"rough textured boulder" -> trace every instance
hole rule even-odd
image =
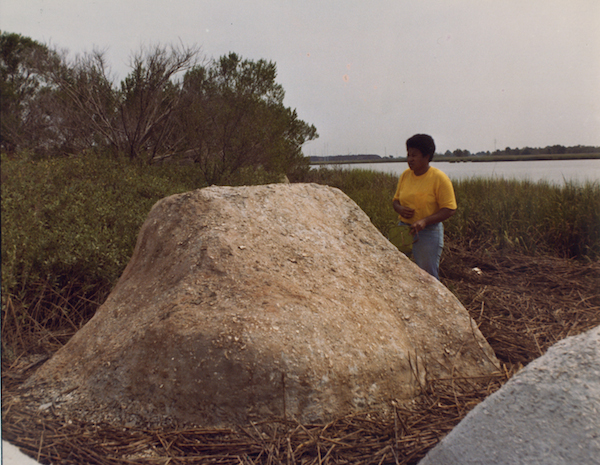
[[[444,286],[417,267],[382,236],[356,204],[336,188],[306,184],[281,184],[251,187],[211,187],[163,199],[154,206],[140,232],[134,254],[112,293],[86,326],[33,376],[28,385],[60,408],[93,418],[127,422],[156,421],[165,418],[205,425],[218,425],[274,416],[294,417],[301,421],[322,420],[368,408],[385,409],[391,400],[409,400],[428,377],[487,375],[496,369],[497,359],[464,308]]]
[[[421,461],[419,465],[490,464],[500,465],[525,464],[590,465],[600,463],[600,326],[581,335],[568,338],[552,346],[545,355],[535,360],[505,384],[502,388],[476,407]]]

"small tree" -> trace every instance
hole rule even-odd
[[[150,162],[165,149],[164,143],[168,140],[173,140],[173,116],[180,103],[181,86],[171,81],[177,74],[190,68],[196,63],[198,48],[166,48],[158,46],[152,49],[136,54],[132,61],[132,71],[121,84],[120,122],[124,136],[123,145],[131,160],[144,156]]]
[[[66,139],[78,150],[95,146],[112,148],[114,152],[127,154],[131,160],[142,160],[151,163],[156,155],[167,150],[163,144],[172,126],[172,119],[179,102],[181,85],[171,82],[176,74],[194,65],[198,52],[197,48],[157,47],[143,50],[134,55],[131,63],[132,71],[121,83],[120,88],[116,88],[110,75],[103,53],[98,51],[79,57],[69,64],[64,56],[61,65],[50,66],[49,73],[61,99],[60,126]]]
[[[44,64],[56,55],[46,46],[19,34],[3,32],[0,36],[0,145],[3,150],[9,152],[24,150],[38,151],[44,147],[51,127],[51,120],[48,116],[48,94],[50,90],[50,84],[44,72]]]
[[[283,105],[284,92],[282,86],[276,83],[276,66],[273,62],[243,60],[234,52],[211,63],[209,67],[195,67],[185,75],[183,88],[184,110],[180,114],[180,125],[188,143],[188,154],[199,164],[207,182],[211,184],[221,183],[243,168],[252,166],[283,174],[294,170],[297,166],[308,163],[301,154],[301,146],[307,141],[317,137],[316,129],[297,118],[296,112]]]
[[[121,148],[122,131],[119,130],[118,113],[119,97],[113,86],[103,52],[95,51],[76,58],[73,62],[68,62],[65,53],[61,57],[60,62],[48,66],[48,73],[56,87],[55,98],[55,109],[54,113],[57,128],[61,135],[62,143],[62,150],[68,152],[76,152],[94,147],[102,148],[111,147],[117,151]]]
[[[34,149],[38,151],[68,153],[79,153],[91,148],[110,149],[117,154],[126,154],[130,159],[150,162],[182,152],[199,164],[208,183],[220,183],[246,167],[261,167],[268,172],[292,175],[296,169],[308,169],[308,159],[302,156],[301,148],[304,143],[317,137],[316,129],[298,118],[296,111],[283,106],[284,90],[276,81],[276,66],[273,62],[243,60],[233,53],[211,62],[208,66],[198,65],[198,48],[156,46],[141,50],[131,58],[131,71],[118,86],[111,76],[103,52],[96,51],[68,60],[66,53],[59,53],[33,41],[15,34],[1,34],[2,106],[2,147],[6,150]]]

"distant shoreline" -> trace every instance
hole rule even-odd
[[[580,154],[543,154],[521,155],[487,155],[458,157],[438,155],[434,157],[433,162],[447,162],[451,163],[468,162],[487,162],[510,161],[525,161],[564,160],[587,159],[600,159],[600,153],[584,153]],[[406,157],[400,157],[396,158],[363,159],[355,160],[311,161],[310,165],[323,165],[356,164],[406,162]]]

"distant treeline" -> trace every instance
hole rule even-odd
[[[519,156],[523,156],[523,159],[529,159],[538,155],[552,155],[552,158],[559,158],[560,155],[567,155],[600,154],[600,147],[596,146],[584,146],[580,145],[567,147],[560,145],[555,145],[542,148],[533,148],[529,147],[521,148],[513,148],[507,147],[503,150],[498,150],[472,153],[468,150],[457,149],[453,151],[447,150],[444,154],[436,153],[434,158],[454,158],[481,157],[518,159]],[[390,156],[382,157],[376,154],[358,154],[354,155],[311,156],[310,160],[313,164],[350,162],[381,161],[403,159],[405,157],[396,157]]]
[[[346,155],[324,156],[311,156],[310,159],[311,163],[330,162],[359,161],[368,161],[379,160],[383,158],[379,155],[373,154],[358,154],[356,155]]]
[[[492,152],[488,151],[472,153],[470,151],[458,149],[452,152],[448,150],[443,154],[436,154],[436,156],[461,157],[474,156],[494,156],[517,155],[556,155],[579,154],[600,153],[600,147],[594,146],[584,146],[580,145],[568,147],[560,145],[554,145],[541,148],[533,148],[529,147],[521,148],[513,148],[507,147],[503,150],[496,150]]]

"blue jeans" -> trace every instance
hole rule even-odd
[[[412,254],[414,260],[418,266],[439,280],[439,265],[444,242],[444,230],[442,222],[428,226],[418,233],[418,239],[413,245]],[[401,221],[400,224],[406,224]]]

